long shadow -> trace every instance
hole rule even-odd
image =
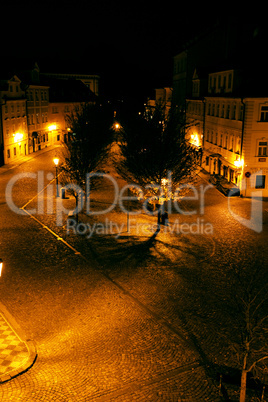
[[[145,241],[143,236],[130,236],[117,237],[109,235],[97,236],[92,237],[84,246],[86,254],[90,253],[94,256],[102,267],[109,270],[112,269],[120,268],[121,265],[130,267],[134,267],[146,262],[155,260],[156,258],[153,254],[158,241],[157,236],[161,230],[158,226],[154,233],[148,238],[147,236]]]

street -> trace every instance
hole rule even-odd
[[[183,200],[180,208],[193,214],[170,214],[168,227],[162,226],[159,233],[154,232],[156,217],[142,213],[131,217],[131,226],[127,232],[127,217],[118,206],[105,214],[91,216],[88,220],[81,214],[82,227],[68,229],[67,216],[63,215],[63,226],[57,226],[53,157],[59,153],[55,147],[12,169],[0,173],[0,231],[1,257],[5,263],[0,282],[1,301],[15,318],[30,339],[34,341],[37,349],[37,360],[27,372],[0,385],[0,400],[4,402],[15,401],[145,401],[221,401],[215,367],[233,367],[236,363],[228,341],[234,329],[232,318],[228,313],[232,305],[233,273],[241,269],[245,278],[258,271],[264,272],[267,267],[268,201],[259,203],[258,207],[263,209],[261,232],[248,228],[240,218],[249,220],[251,212],[251,200],[239,198],[228,199],[211,186],[204,194],[204,212],[200,206],[201,197]],[[12,188],[12,202],[20,209],[21,215],[11,210],[5,199],[6,187],[14,175],[31,173],[32,177],[20,176]],[[105,208],[109,203],[109,190],[92,192],[92,209]],[[73,199],[58,200],[67,209],[74,208]],[[206,179],[200,175],[196,186],[208,186]],[[37,172],[42,172],[41,185],[37,186]],[[259,280],[267,283],[267,275]],[[229,389],[237,397],[237,389]]]

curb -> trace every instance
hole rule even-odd
[[[27,349],[28,353],[27,359],[24,359],[20,366],[5,373],[0,375],[0,384],[10,380],[24,373],[30,369],[36,361],[37,357],[37,352],[36,347],[34,341],[30,339],[26,339],[26,335],[20,326],[15,319],[0,301],[0,312],[13,332],[20,341],[24,343]]]

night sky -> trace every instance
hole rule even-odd
[[[183,43],[203,31],[208,29],[221,19],[226,19],[225,8],[217,9],[212,15],[210,6],[187,4],[175,6],[174,1],[165,1],[161,3],[148,1],[139,2],[93,1],[66,1],[31,2],[20,3],[15,6],[5,3],[4,8],[6,32],[2,30],[2,49],[1,53],[5,60],[20,59],[27,59],[36,60],[42,72],[49,71],[77,72],[101,75],[102,90],[106,95],[115,97],[148,96],[153,95],[153,88],[172,85],[173,56],[181,50]],[[241,15],[237,13],[237,19],[242,19]],[[252,16],[252,10],[248,13]]]

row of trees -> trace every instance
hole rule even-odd
[[[113,160],[116,170],[127,183],[133,185],[133,192],[136,185],[143,189],[143,197],[155,198],[154,206],[157,205],[160,212],[164,211],[164,201],[171,197],[175,189],[179,184],[189,182],[196,171],[196,167],[198,158],[196,152],[185,139],[185,132],[186,126],[184,116],[176,110],[171,109],[167,117],[161,104],[150,114],[145,117],[139,115],[126,121],[114,131],[113,116],[109,108],[96,104],[85,104],[74,109],[72,113],[65,117],[71,130],[70,140],[65,144],[64,158],[65,162],[61,167],[63,184],[74,183],[84,190],[86,174],[95,172],[102,167],[110,154],[111,145],[115,139],[119,146],[119,154],[114,156]],[[169,195],[165,190],[165,197],[159,197],[159,189],[165,187],[165,182],[172,174],[172,188],[169,188]]]
[[[60,180],[64,183],[74,183],[84,190],[86,185],[85,180],[86,174],[95,172],[102,167],[109,156],[112,142],[116,139],[119,147],[119,154],[113,159],[117,172],[129,183],[143,188],[143,196],[152,199],[154,194],[159,210],[164,207],[159,199],[159,188],[163,186],[163,181],[172,173],[172,187],[169,194],[165,194],[166,198],[171,197],[175,187],[184,183],[190,182],[195,174],[199,159],[196,152],[186,140],[185,135],[187,129],[184,116],[176,110],[171,109],[169,115],[165,116],[165,111],[160,104],[150,116],[130,118],[114,131],[113,111],[104,106],[85,104],[76,109],[66,117],[71,131],[69,141],[65,145],[65,161],[61,167],[62,176]],[[254,370],[258,374],[267,371],[268,354],[267,303],[267,286],[255,287],[256,281],[247,282],[238,271],[235,276],[234,289],[240,288],[242,292],[234,291],[233,303],[229,311],[233,312],[236,339],[227,339],[237,356],[241,371],[241,383],[240,402],[246,402],[246,386],[248,373]],[[258,276],[255,272],[254,279]]]

